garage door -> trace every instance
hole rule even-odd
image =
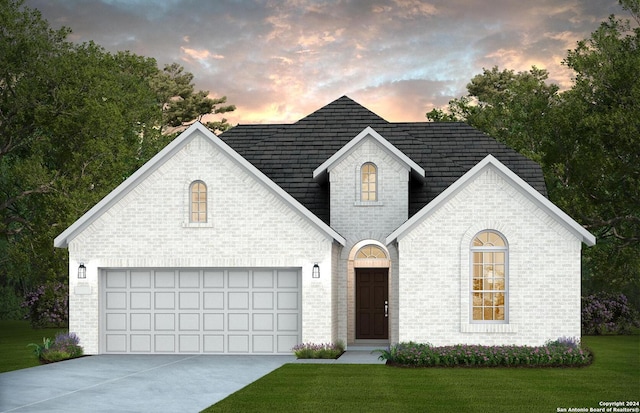
[[[101,271],[101,335],[100,352],[106,353],[204,353],[291,354],[291,348],[301,341],[301,282],[299,269],[109,269]]]

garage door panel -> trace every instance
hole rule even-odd
[[[274,310],[274,298],[272,292],[253,292],[253,304],[252,308],[255,310]]]
[[[126,297],[126,292],[106,292],[106,310],[114,310],[125,309],[127,308]]]
[[[249,353],[249,334],[241,335],[234,334],[228,336],[228,353]]]
[[[249,331],[249,314],[245,313],[232,313],[228,315],[228,331]]]
[[[204,347],[203,351],[206,353],[221,353],[225,352],[224,346],[224,342],[225,336],[221,334],[217,335],[204,335]]]
[[[130,329],[133,331],[151,331],[151,313],[136,313],[131,315]]]
[[[205,280],[203,284],[204,288],[224,288],[224,271],[220,270],[221,271],[211,271],[205,270],[203,279]]]
[[[126,272],[122,271],[110,271],[109,276],[106,281],[106,288],[126,288]]]
[[[156,334],[154,338],[155,340],[155,346],[154,348],[155,352],[162,352],[167,353],[167,352],[171,353],[176,351],[175,346],[175,335],[161,334]]]
[[[179,310],[185,310],[200,309],[200,304],[199,299],[200,293],[198,292],[179,292]]]
[[[179,331],[200,331],[200,314],[179,313]]]
[[[254,280],[252,284],[253,288],[274,288],[274,271],[254,271],[252,280]]]
[[[228,292],[228,310],[249,310],[249,292]]]
[[[127,351],[127,334],[107,334],[106,339],[106,351],[110,353],[118,353]]]
[[[155,292],[154,296],[155,302],[154,308],[157,310],[171,310],[175,309],[175,292]]]
[[[148,271],[131,271],[131,288],[151,288],[151,273]]]
[[[253,324],[252,326],[254,331],[274,331],[274,314],[270,313],[253,313]]]
[[[151,309],[151,292],[130,292],[130,309]]]
[[[224,309],[224,292],[203,292],[203,307],[205,310],[214,309]]]
[[[130,344],[131,352],[140,352],[147,353],[151,352],[151,334],[130,334]]]
[[[154,313],[155,321],[155,330],[160,331],[175,331],[175,313]]]
[[[205,331],[224,331],[224,313],[206,313],[203,315],[204,319],[204,325],[203,327]]]
[[[200,284],[200,273],[191,271],[179,271],[179,288],[199,288]]]
[[[179,352],[184,353],[196,353],[200,352],[200,344],[199,346],[200,339],[199,335],[194,334],[192,335],[179,335]]]
[[[300,312],[301,286],[299,269],[147,269],[138,269],[101,270],[101,353],[205,353],[264,354],[281,353],[290,354],[291,348],[301,341],[301,321]]]
[[[154,278],[155,282],[154,284],[156,288],[176,288],[175,281],[175,271],[155,271]]]
[[[107,331],[127,331],[127,313],[110,313],[106,315],[106,323],[105,327]]]
[[[258,353],[274,353],[274,335],[252,335],[252,348],[253,352]]]

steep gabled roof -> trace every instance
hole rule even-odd
[[[541,169],[539,165],[476,129],[462,123],[432,123],[428,122],[390,123],[348,97],[344,96],[292,124],[258,125],[237,125],[219,137],[327,224],[330,220],[328,182],[314,180],[313,172],[369,126],[426,172],[424,180],[412,179],[410,183],[409,206],[409,217],[415,214],[489,154],[493,155],[545,197],[546,187]]]
[[[490,168],[497,173],[537,206],[562,225],[584,243],[589,246],[595,245],[596,240],[593,235],[540,193],[534,189],[521,178],[492,155],[488,155],[454,183],[442,192],[433,200],[387,237],[386,241],[388,245],[408,233],[455,195],[460,192],[463,188],[486,169]]]
[[[238,165],[245,170],[312,224],[339,243],[345,244],[345,239],[328,225],[312,213],[299,202],[250,163],[200,123],[195,123],[183,132],[162,150],[75,222],[54,240],[54,246],[62,248],[67,247],[69,242],[101,216],[173,156],[197,136],[201,136],[230,158]]]

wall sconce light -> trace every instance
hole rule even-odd
[[[312,273],[312,278],[320,278],[320,268],[318,264],[319,263],[314,263]]]
[[[85,279],[86,277],[86,268],[83,262],[81,262],[78,268],[78,279]]]

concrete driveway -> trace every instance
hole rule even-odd
[[[84,412],[199,412],[249,384],[286,363],[295,361],[295,356],[167,355],[101,355],[87,357],[0,374],[0,412]]]

